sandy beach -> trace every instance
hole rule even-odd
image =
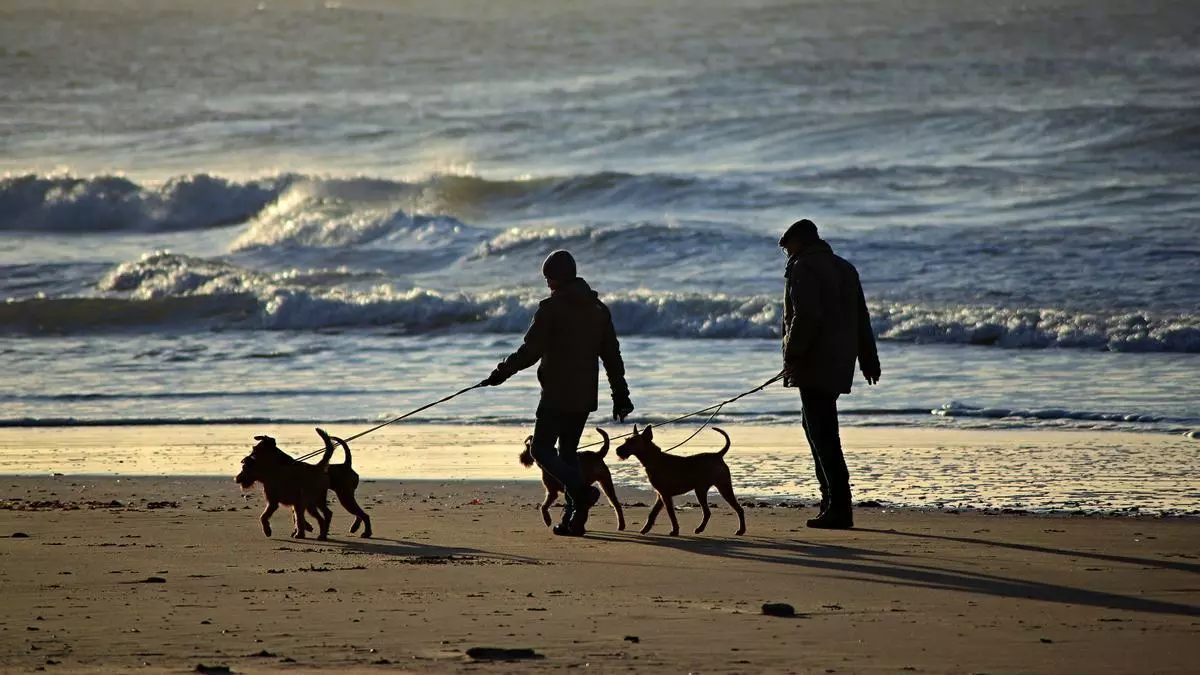
[[[651,499],[645,491],[621,487],[630,530],[617,533],[612,511],[602,502],[584,540],[554,538],[543,526],[535,509],[542,490],[534,481],[372,480],[370,444],[364,443],[355,461],[365,476],[359,499],[373,517],[376,537],[366,540],[348,534],[349,518],[337,505],[330,541],[291,539],[288,513],[275,515],[275,537],[264,538],[257,521],[262,495],[240,490],[228,477],[31,475],[0,478],[0,670],[7,672],[188,672],[201,665],[248,673],[311,671],[371,672],[534,671],[669,672],[1194,673],[1196,640],[1200,633],[1200,523],[1191,518],[1097,517],[859,508],[854,532],[821,532],[804,528],[811,501],[747,499],[748,534],[735,538],[736,519],[719,503],[706,533],[693,535],[698,509],[681,509],[682,536],[669,538],[661,521],[652,535],[638,535]],[[86,435],[109,456],[135,456],[132,445],[170,449],[171,430],[4,430],[3,453],[9,460],[18,445],[60,447],[70,433]],[[188,432],[231,456],[234,469],[248,429],[231,427]],[[535,658],[495,661],[468,656],[477,646],[532,650]],[[789,603],[797,614],[789,618],[762,615],[763,603]],[[971,438],[948,433],[939,442],[949,444]],[[424,437],[429,446],[445,447],[446,438]]]

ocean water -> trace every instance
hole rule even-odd
[[[665,420],[753,388],[776,373],[784,262],[775,240],[788,223],[807,216],[862,275],[881,349],[883,382],[842,399],[843,424],[1005,428],[1078,428],[1184,434],[1200,431],[1200,5],[1186,0],[919,0],[480,2],[465,1],[11,0],[0,5],[0,293],[0,425],[313,422],[366,426],[478,382],[516,344],[544,290],[538,264],[550,250],[567,247],[615,313],[639,421]],[[421,415],[425,422],[504,424],[530,422],[537,394],[532,370],[500,388],[472,393]],[[799,396],[776,387],[722,409],[722,425],[798,424]]]

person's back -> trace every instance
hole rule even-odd
[[[548,322],[545,345],[538,371],[538,378],[541,385],[543,402],[553,402],[556,408],[575,411],[594,411],[598,406],[598,361],[603,358],[607,366],[616,366],[619,359],[619,351],[609,311],[584,279],[576,278],[555,289],[539,308]]]
[[[786,275],[788,279],[785,303],[785,334],[788,344],[785,360],[795,365],[794,384],[800,387],[811,387],[838,393],[851,393],[856,360],[861,360],[863,368],[868,372],[878,368],[878,360],[858,274],[853,265],[835,254],[825,241],[818,239],[807,243],[790,259]]]

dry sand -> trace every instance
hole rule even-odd
[[[275,515],[275,537],[264,538],[257,521],[260,493],[244,493],[228,478],[0,477],[0,670],[7,672],[190,672],[202,664],[248,673],[311,671],[370,672],[526,672],[577,668],[600,672],[1031,673],[1195,673],[1200,632],[1200,525],[1195,520],[932,513],[860,508],[854,532],[822,532],[803,527],[812,508],[748,508],[749,533],[735,538],[736,521],[728,507],[717,506],[706,534],[691,535],[699,510],[681,510],[682,537],[636,534],[646,515],[647,494],[622,490],[632,531],[616,533],[614,515],[603,503],[596,509],[589,538],[557,539],[543,527],[534,506],[542,494],[536,483],[441,481],[369,481],[360,488],[360,499],[374,518],[376,538],[364,541],[345,532],[351,519],[335,505],[334,538],[325,542],[291,539],[287,512]],[[533,649],[539,659],[477,662],[466,651],[481,646]],[[793,619],[761,615],[763,602],[789,602],[798,613]]]

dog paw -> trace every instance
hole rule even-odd
[[[362,538],[370,538],[372,537],[372,533],[368,531],[364,531],[360,536]]]
[[[735,534],[739,536],[744,535],[745,531],[747,531],[743,528],[738,530]]]
[[[265,536],[270,537],[272,536],[272,532],[270,527],[264,525],[263,530]]]
[[[619,523],[618,526],[618,531],[623,531],[627,528],[626,527],[625,523]]]
[[[668,534],[671,536],[677,536],[679,535],[679,531],[678,529],[674,529]]]
[[[316,538],[317,540],[324,541],[328,539],[328,536],[325,534],[319,534]]]
[[[700,534],[704,531],[705,527],[698,527],[694,529],[694,534]]]
[[[650,531],[650,527],[645,527],[640,530],[640,534],[644,535],[648,533]]]

